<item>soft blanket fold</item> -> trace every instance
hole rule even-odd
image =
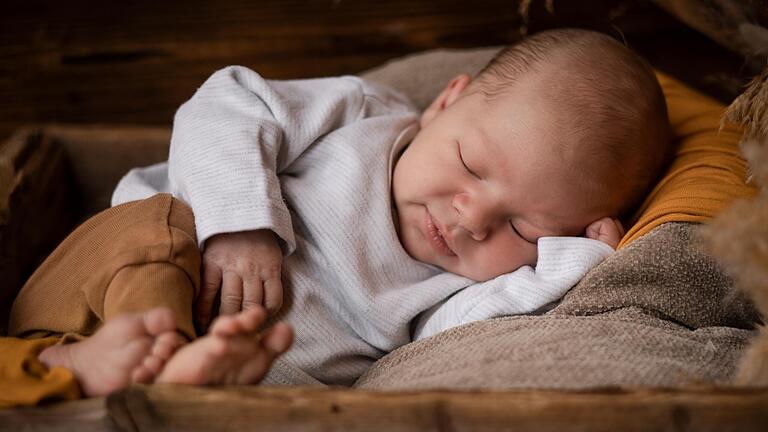
[[[469,286],[424,313],[418,321],[413,340],[426,338],[449,328],[471,322],[503,316],[534,312],[546,305],[559,299],[591,270],[613,252],[612,248],[606,244],[593,239],[574,237],[543,237],[538,240],[539,255],[536,267],[524,266],[514,272],[502,275],[489,281]]]

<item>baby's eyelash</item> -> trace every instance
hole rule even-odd
[[[457,144],[458,154],[460,160],[465,169],[472,175],[480,180],[480,176],[476,174],[476,173],[469,168],[464,159],[461,152],[461,147],[460,142],[456,141]]]
[[[531,241],[526,238],[523,236],[521,234],[516,228],[512,222],[510,220],[509,224],[516,235],[518,236],[527,242],[531,244],[536,245],[537,243],[537,241]]]

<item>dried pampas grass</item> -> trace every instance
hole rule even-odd
[[[721,214],[709,225],[703,228],[703,234],[714,256],[723,264],[736,281],[738,287],[751,297],[764,320],[768,317],[768,66],[762,74],[751,82],[745,92],[732,103],[725,116],[728,120],[741,125],[745,132],[741,147],[750,169],[749,181],[757,185],[759,192],[753,200],[737,202]],[[768,386],[768,328],[764,324],[742,358],[736,379],[738,385]]]

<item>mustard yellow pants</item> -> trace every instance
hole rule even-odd
[[[0,406],[33,405],[46,400],[64,400],[80,398],[80,390],[71,372],[63,368],[55,367],[49,370],[36,358],[40,351],[53,344],[74,341],[93,333],[106,321],[122,313],[142,311],[163,305],[174,311],[179,331],[191,338],[195,336],[192,315],[192,306],[200,285],[200,253],[197,245],[192,211],[183,203],[166,194],[158,194],[148,199],[128,203],[108,209],[91,218],[69,235],[42,264],[23,287],[13,304],[9,322],[9,338],[0,338]]]

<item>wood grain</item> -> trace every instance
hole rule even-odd
[[[214,70],[229,64],[244,64],[271,78],[291,78],[355,73],[406,53],[441,46],[464,47],[505,43],[514,39],[517,26],[515,3],[507,0],[477,0],[469,9],[464,2],[431,0],[355,1],[325,0],[291,1],[270,0],[254,2],[246,0],[206,1],[157,1],[105,2],[86,0],[60,1],[5,1],[0,25],[0,128],[8,130],[22,122],[53,121],[170,124],[173,112]]]
[[[114,431],[120,430],[106,409],[105,398],[93,398],[69,402],[44,405],[40,407],[19,408],[11,409],[0,409],[0,431],[65,431],[70,432],[75,431],[79,432]]]
[[[170,129],[160,127],[124,127],[91,125],[76,127],[53,126],[20,130],[6,141],[0,143],[0,276],[0,316],[7,317],[10,306],[17,292],[34,270],[64,237],[80,222],[99,211],[109,207],[112,192],[120,178],[131,168],[155,163],[166,159],[170,137]],[[0,335],[4,334],[6,318],[0,320]]]
[[[504,392],[476,391],[371,392],[341,389],[296,389],[245,387],[229,389],[205,389],[169,386],[154,386],[130,389],[109,398],[124,401],[138,430],[150,429],[171,430],[170,426],[199,430],[206,421],[206,412],[216,412],[216,419],[207,424],[230,430],[238,430],[249,425],[272,431],[298,430],[465,431],[538,431],[587,430],[591,431],[692,430],[763,430],[768,421],[768,390],[697,389],[681,390],[650,389],[646,390],[609,389],[575,392],[533,390]]]
[[[523,22],[518,14],[519,0],[478,0],[471,3],[457,0],[290,0],[152,1],[108,2],[92,0],[7,0],[0,7],[0,138],[24,124],[45,122],[170,125],[173,113],[215,69],[231,64],[245,64],[269,78],[294,78],[356,73],[405,54],[440,47],[460,48],[506,44],[518,39]],[[644,0],[557,0],[550,11],[545,0],[533,0],[530,5],[527,27],[531,32],[553,27],[574,26],[604,31],[625,39],[658,67],[725,101],[733,99],[749,76],[739,55],[729,53]]]
[[[273,431],[505,431],[684,431],[764,431],[768,420],[768,389],[747,389],[707,387],[678,389],[601,389],[578,391],[458,391],[374,392],[345,389],[277,388],[248,386],[212,388],[155,385],[132,387],[103,399],[71,402],[30,409],[0,412],[0,430],[23,424],[29,430],[69,430],[78,423],[86,430],[97,426],[132,431],[258,430]],[[62,423],[56,425],[51,421],[63,412],[69,412]]]
[[[78,216],[78,201],[63,148],[53,143],[51,139],[38,130],[21,130],[11,138],[0,144],[0,276],[0,316],[8,317],[11,302],[23,283],[47,254],[72,228]],[[4,334],[6,318],[0,321],[0,334]]]
[[[70,167],[70,180],[78,193],[78,205],[76,209],[80,221],[110,206],[111,195],[120,178],[133,168],[144,166],[167,160],[171,132],[169,128],[140,126],[108,126],[104,125],[68,126],[57,126],[53,125],[39,129],[53,144],[63,149]]]

